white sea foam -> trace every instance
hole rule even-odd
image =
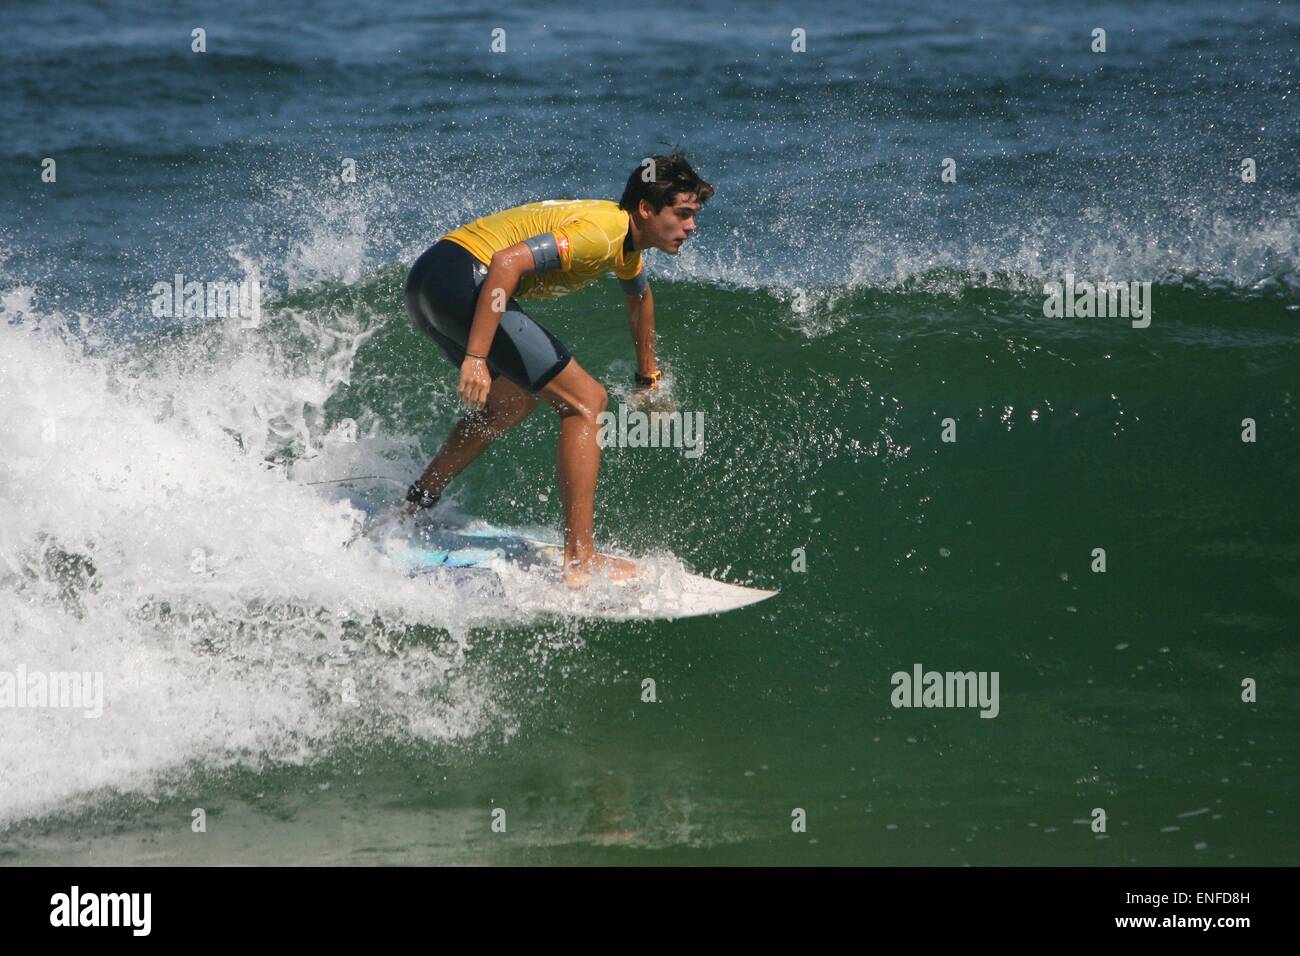
[[[0,824],[73,805],[97,791],[146,791],[185,768],[309,761],[357,733],[432,741],[457,740],[495,727],[510,733],[510,719],[481,671],[460,672],[470,628],[488,622],[529,620],[524,612],[497,599],[447,591],[402,576],[365,539],[345,549],[363,515],[346,501],[303,482],[323,475],[410,473],[416,460],[400,458],[404,439],[380,437],[364,426],[353,442],[324,427],[320,405],[349,374],[352,357],[367,331],[334,330],[307,359],[288,362],[229,323],[181,339],[170,348],[88,355],[59,316],[32,314],[30,289],[6,292],[0,325],[0,601],[0,668],[103,673],[103,714],[93,722],[63,709],[0,710]],[[266,461],[289,446],[306,462],[292,478]],[[297,316],[300,334],[314,334],[310,317]]]
[[[1190,279],[1247,291],[1277,285],[1290,295],[1300,295],[1300,207],[1258,220],[1242,221],[1225,214],[1196,209],[1167,221],[1149,221],[1136,226],[1122,217],[1094,211],[1079,222],[1064,222],[1061,217],[1031,217],[1001,230],[970,228],[954,232],[912,221],[901,227],[893,220],[866,216],[852,225],[833,228],[833,243],[818,239],[828,228],[812,216],[765,228],[763,243],[773,254],[759,256],[746,251],[754,238],[739,232],[732,236],[703,234],[676,257],[657,256],[654,273],[666,277],[774,291],[799,311],[793,292],[802,291],[820,312],[835,305],[824,298],[860,288],[907,289],[957,294],[974,285],[1037,294],[1044,278],[1057,278],[1068,270],[1087,277],[1177,283]]]

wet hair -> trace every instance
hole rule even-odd
[[[702,206],[713,194],[716,188],[712,184],[702,180],[689,164],[683,151],[678,150],[669,155],[657,155],[649,158],[654,162],[654,181],[643,181],[644,161],[633,170],[618,205],[630,213],[636,210],[641,199],[645,199],[657,214],[676,197],[683,193],[695,197]]]

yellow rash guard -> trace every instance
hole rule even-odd
[[[522,275],[516,295],[522,298],[553,298],[578,290],[612,269],[627,292],[645,288],[641,250],[631,250],[624,256],[624,244],[630,226],[628,213],[609,200],[545,200],[515,207],[472,221],[442,237],[461,246],[486,265],[494,253],[517,243],[528,241],[539,270]]]

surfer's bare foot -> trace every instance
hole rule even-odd
[[[565,584],[572,589],[583,589],[588,587],[593,573],[612,581],[621,581],[639,576],[639,567],[634,561],[601,554],[595,554],[586,563],[576,560],[566,563],[564,574]]]

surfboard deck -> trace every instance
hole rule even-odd
[[[677,619],[723,613],[761,602],[779,593],[690,573],[677,562],[669,569],[626,555],[613,555],[636,561],[643,568],[640,576],[616,583],[595,575],[588,589],[571,590],[562,582],[563,543],[557,534],[495,526],[480,520],[454,523],[424,522],[399,518],[399,508],[380,508],[367,502],[353,501],[369,516],[362,534],[408,576],[426,578],[433,584],[455,585],[472,581],[480,587],[485,583],[523,607],[570,616],[620,620],[643,619]]]

